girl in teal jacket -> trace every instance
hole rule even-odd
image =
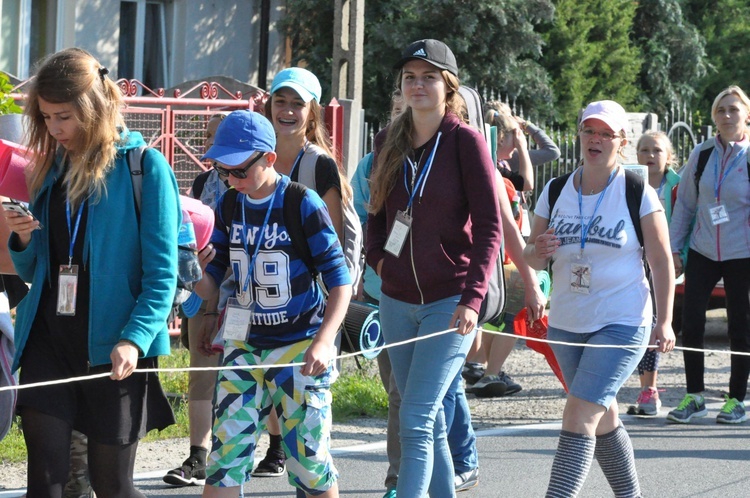
[[[23,424],[29,463],[28,496],[51,496],[60,492],[68,478],[71,430],[76,429],[89,437],[89,474],[97,496],[143,496],[133,487],[132,474],[138,440],[153,428],[162,429],[175,421],[156,374],[132,373],[137,368],[156,367],[156,356],[170,353],[166,321],[175,295],[177,276],[177,238],[180,220],[178,188],[170,166],[162,155],[151,148],[144,153],[142,203],[137,213],[126,150],[145,145],[142,136],[123,127],[120,90],[107,76],[107,71],[87,52],[74,48],[55,53],[43,62],[29,92],[25,112],[29,119],[28,142],[33,155],[28,180],[33,217],[6,211],[6,220],[13,233],[8,244],[18,274],[32,286],[29,294],[18,307],[16,326],[17,353],[13,368],[21,368],[20,383],[25,384],[110,371],[110,377],[20,391],[17,405]]]
[[[648,166],[649,185],[655,189],[661,202],[665,209],[667,222],[670,222],[673,209],[672,196],[672,189],[680,182],[680,177],[672,168],[675,163],[675,155],[670,139],[663,131],[648,131],[641,136],[637,144],[637,156],[639,164]],[[661,354],[655,349],[647,349],[642,359],[638,365],[639,380],[641,389],[635,405],[631,405],[628,409],[628,414],[633,414],[653,416],[658,415],[661,407],[657,385],[658,368]]]

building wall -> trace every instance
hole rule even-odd
[[[172,0],[165,3],[168,58],[168,86],[174,86],[186,81],[217,75],[227,76],[252,85],[257,85],[258,81],[261,0]],[[120,0],[57,0],[59,8],[49,16],[60,16],[47,23],[49,34],[57,40],[56,50],[71,46],[78,46],[91,52],[110,70],[113,77],[117,79],[120,15]],[[271,0],[270,15],[268,70],[267,81],[271,80],[274,74],[284,67],[285,53],[284,36],[276,30],[278,22],[284,15],[284,0]],[[5,13],[11,9],[3,9],[2,27],[13,29],[13,19],[6,19]],[[0,66],[0,69],[15,75],[17,70]],[[3,37],[12,36],[4,28]]]

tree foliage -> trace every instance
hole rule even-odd
[[[707,73],[705,41],[694,25],[684,19],[682,8],[677,0],[641,0],[635,15],[633,41],[641,48],[643,64],[640,72],[639,83],[643,93],[641,105],[646,110],[662,114],[674,104],[690,102],[696,94],[696,85]]]
[[[556,13],[554,22],[545,26],[546,51],[541,62],[551,76],[555,98],[555,117],[557,122],[569,127],[575,125],[579,110],[591,101],[605,99],[615,100],[630,110],[638,103],[639,91],[635,84],[641,65],[639,48],[630,42],[630,37],[636,6],[636,2],[625,0],[555,0]]]
[[[744,57],[750,42],[750,31],[746,27],[750,12],[748,0],[522,0],[371,0],[366,2],[363,101],[369,120],[382,121],[388,115],[389,97],[395,85],[393,65],[406,45],[420,38],[439,38],[448,44],[456,54],[462,82],[475,87],[487,96],[508,98],[534,118],[574,127],[580,109],[592,100],[614,99],[628,109],[662,113],[675,102],[693,104],[693,108],[709,109],[714,96],[729,84],[745,84],[750,78],[750,58]],[[329,0],[286,0],[287,15],[278,27],[289,35],[293,63],[305,63],[322,81],[324,101],[330,98],[334,3]]]
[[[383,0],[366,2],[365,25],[364,90],[363,103],[370,119],[382,119],[388,112],[391,92],[395,86],[393,64],[399,59],[402,49],[415,40],[426,38],[440,39],[450,46],[456,56],[462,82],[489,93],[508,95],[526,109],[534,108],[542,115],[551,113],[552,92],[546,72],[538,62],[542,52],[542,37],[534,28],[541,22],[551,20],[554,10],[550,0]],[[333,35],[332,30],[333,2],[317,0],[287,0],[288,14],[282,26],[291,36],[294,62],[302,60],[320,77],[325,93],[330,87],[330,67]]]
[[[736,83],[746,91],[750,90],[748,83],[750,79],[750,60],[747,56],[750,45],[750,30],[747,25],[750,18],[750,4],[745,0],[684,0],[683,7],[685,18],[695,26],[705,39],[705,50],[708,56],[708,70],[706,76],[694,83],[696,94],[693,107],[702,111],[703,115],[708,116],[713,100],[718,93],[728,86]]]

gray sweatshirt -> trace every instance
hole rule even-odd
[[[695,173],[701,145],[697,146],[690,155],[688,162],[682,172],[670,226],[670,240],[672,252],[677,254],[685,244],[686,238],[689,237],[689,247],[711,260],[720,261],[750,258],[750,183],[748,179],[748,160],[747,155],[750,143],[746,138],[739,142],[730,143],[728,148],[717,137],[714,150],[709,159],[701,176],[698,189],[695,184]],[[726,223],[714,225],[709,207],[718,201],[725,206],[728,219]],[[716,183],[724,177],[718,189],[718,199],[715,193]]]
[[[532,167],[548,162],[553,161],[560,157],[560,150],[547,134],[539,128],[531,123],[527,123],[526,130],[538,147],[537,149],[529,149],[529,156]],[[515,151],[508,161],[511,171],[518,172],[520,159]]]

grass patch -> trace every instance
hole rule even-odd
[[[334,422],[341,422],[360,417],[386,418],[388,410],[388,397],[378,376],[368,374],[367,371],[356,370],[348,372],[344,372],[332,386],[333,401],[332,406]]]
[[[188,372],[160,372],[158,375],[163,388],[172,403],[172,407],[175,415],[176,423],[161,431],[154,430],[148,433],[142,441],[146,442],[165,439],[184,437],[189,437],[189,422],[187,402],[188,382]],[[159,358],[159,368],[181,368],[190,366],[189,351],[183,347],[173,347],[169,356]]]
[[[17,424],[18,420],[17,416],[8,433],[0,443],[0,462],[5,463],[16,463],[26,461],[27,452],[22,432]]]

